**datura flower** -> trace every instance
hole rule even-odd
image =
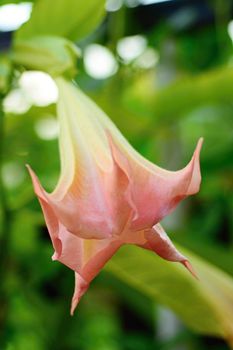
[[[51,193],[47,193],[42,187],[33,171],[29,168],[36,194],[40,202],[55,252],[52,259],[58,260],[75,271],[75,288],[71,309],[72,314],[82,296],[87,290],[90,283],[116,251],[124,244],[134,244],[140,247],[153,251],[164,259],[175,262],[182,262],[192,273],[191,266],[185,256],[178,252],[159,223],[163,218],[171,212],[182,199],[198,192],[201,179],[199,161],[199,155],[202,143],[202,138],[198,143],[192,158],[186,167],[178,171],[168,171],[153,164],[136,152],[102,110],[75,86],[62,78],[57,78],[56,82],[59,90],[59,98],[57,106],[57,112],[60,124],[60,131],[59,140],[61,164],[61,175],[55,190]]]

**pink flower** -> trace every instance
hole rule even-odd
[[[76,87],[61,78],[56,80],[59,90],[59,99],[57,107],[57,111],[60,123],[60,141],[61,174],[56,188],[51,194],[46,192],[42,187],[33,171],[29,168],[35,190],[40,202],[55,252],[52,259],[58,260],[75,271],[76,283],[71,309],[72,314],[80,299],[87,289],[89,284],[115,252],[124,244],[134,244],[153,251],[165,259],[182,263],[191,270],[191,266],[185,257],[178,252],[159,223],[163,218],[171,212],[182,199],[198,192],[201,180],[199,161],[199,155],[202,143],[200,138],[191,160],[185,168],[179,171],[167,171],[153,164],[145,159],[132,148],[116,127],[96,105]]]

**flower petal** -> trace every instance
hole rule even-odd
[[[85,293],[87,290],[89,286],[89,285],[82,277],[79,273],[75,273],[75,286],[71,304],[70,313],[73,316],[75,310],[81,298]]]
[[[131,229],[135,231],[146,229],[152,227],[173,210],[180,201],[186,197],[199,191],[201,179],[199,160],[199,156],[203,140],[199,139],[196,149],[190,162],[184,169],[172,172],[152,165],[146,166],[143,162],[139,162],[134,156],[123,152],[122,150],[112,137],[110,139],[113,155],[115,160],[122,169],[128,176],[130,184],[130,201],[133,205],[135,214],[132,220]]]
[[[102,204],[96,200],[94,196],[91,198],[87,194],[87,198],[84,196],[75,196],[71,188],[61,201],[54,200],[53,196],[47,193],[42,187],[37,177],[30,167],[28,166],[29,171],[33,181],[35,191],[40,201],[43,201],[43,205],[48,205],[50,211],[53,211],[55,216],[59,218],[60,223],[67,228],[67,230],[80,237],[88,239],[100,239],[113,237],[115,235],[120,235],[126,225],[131,209],[127,202],[128,180],[121,168],[114,162],[114,167],[108,177],[103,175],[101,180],[104,190],[104,194],[103,194],[108,210],[101,213],[99,207]]]
[[[158,255],[164,259],[169,261],[182,263],[195,277],[197,277],[188,259],[177,250],[169,238],[161,225],[162,224],[155,224],[152,229],[146,230],[145,231],[145,235],[146,243],[144,247],[153,251]]]
[[[61,175],[58,183],[53,193],[49,194],[44,191],[44,194],[62,224],[71,232],[79,237],[90,239],[105,239],[117,234],[119,235],[127,222],[130,210],[125,194],[129,185],[127,176],[113,159],[105,130],[101,123],[96,117],[96,110],[90,106],[85,100],[81,91],[70,83],[62,79],[56,79],[59,89],[59,99],[57,107],[60,124],[60,134],[59,139],[61,163]]]
[[[52,242],[55,252],[56,257],[61,255],[62,246],[61,248],[61,242],[59,238],[59,223],[53,210],[49,203],[48,203],[45,192],[40,184],[40,183],[37,177],[28,164],[27,166],[28,170],[31,176],[34,188],[35,193],[37,196],[41,206],[44,216]]]
[[[79,237],[68,231],[64,225],[60,221],[47,199],[45,193],[33,171],[28,167],[30,173],[32,178],[35,191],[39,199],[44,215],[48,229],[55,251],[52,257],[53,260],[57,260],[70,268],[76,272],[76,279],[75,290],[72,303],[71,313],[73,313],[76,306],[81,297],[88,288],[89,284],[102,268],[105,264],[120,247],[124,243],[118,237],[100,240],[90,239],[84,239]]]
[[[61,78],[56,80],[59,90],[59,99],[57,105],[57,112],[60,124],[60,133],[59,140],[61,163],[61,172],[60,179],[54,192],[48,195],[50,202],[63,225],[73,233],[86,238],[93,238],[100,239],[112,236],[114,223],[107,200],[105,188],[105,172],[111,172],[113,164],[106,137],[104,130],[100,123],[90,113],[79,97],[78,90],[70,83]]]
[[[131,230],[126,230],[122,233],[121,237],[122,241],[122,245],[125,244],[132,244],[136,245],[145,249],[151,250],[164,259],[169,261],[182,263],[189,271],[193,276],[197,278],[197,277],[188,259],[177,250],[169,238],[161,225],[162,224],[155,224],[153,228],[136,232],[130,231]]]
[[[147,160],[143,157],[130,145],[117,128],[100,108],[77,88],[71,86],[67,82],[64,86],[64,80],[59,78],[58,83],[61,92],[65,89],[65,94],[62,102],[67,109],[76,104],[76,108],[69,114],[73,119],[71,131],[81,128],[83,134],[88,142],[88,150],[91,151],[95,160],[99,166],[105,169],[109,168],[109,159],[113,157],[115,161],[125,174],[129,181],[130,188],[127,192],[127,202],[134,212],[134,216],[132,220],[131,227],[134,231],[150,228],[173,210],[179,202],[187,196],[198,192],[201,179],[199,161],[199,154],[203,140],[200,139],[190,163],[183,169],[178,171],[168,171],[157,166]],[[109,138],[112,150],[112,156],[109,147],[106,146]],[[74,115],[80,115],[81,117],[77,118],[75,128],[74,119]],[[80,135],[75,134],[74,140],[80,139]],[[62,158],[66,159],[66,155]]]
[[[88,288],[89,284],[96,276],[104,266],[117,250],[121,247],[122,243],[121,241],[116,239],[94,240],[87,240],[79,238],[75,236],[75,240],[73,244],[81,253],[77,260],[78,262],[78,266],[75,271],[76,271],[75,278],[75,289],[74,294],[72,300],[71,311],[72,315],[76,307],[82,296]],[[60,261],[64,260],[61,257]]]
[[[150,248],[157,254],[164,259],[175,262],[182,262],[186,260],[187,260],[183,255],[178,252],[162,227],[161,224],[157,224],[151,229],[145,230],[145,237]]]

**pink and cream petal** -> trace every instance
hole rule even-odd
[[[60,125],[60,131],[59,140],[61,163],[61,175],[57,186],[53,193],[49,195],[50,202],[64,226],[73,233],[84,238],[93,238],[100,239],[110,237],[112,234],[114,223],[110,210],[107,199],[105,187],[105,176],[107,172],[111,173],[113,163],[104,130],[98,120],[89,118],[89,111],[85,104],[80,101],[77,89],[71,84],[63,79],[59,78],[57,82],[59,90],[59,99],[57,105],[57,109]]]
[[[85,293],[87,290],[89,286],[89,284],[84,280],[80,274],[75,272],[75,286],[71,304],[70,313],[73,316],[75,310],[81,298]]]
[[[57,200],[52,194],[48,194],[42,187],[35,173],[28,167],[30,174],[32,178],[35,191],[40,201],[46,202],[42,207],[48,204],[50,208],[49,210],[53,212],[56,217],[59,217],[59,221],[70,231],[80,237],[101,239],[112,236],[113,228],[113,223],[110,210],[109,211],[107,200],[104,204],[102,198],[106,198],[105,193],[96,193],[91,185],[88,185],[88,178],[86,178],[86,185],[84,185],[86,189],[90,193],[81,193],[72,188],[66,194],[62,200]],[[103,187],[103,181],[99,175],[99,184],[97,174],[93,179],[94,186],[98,187],[100,192]]]
[[[120,167],[114,162],[110,173],[106,174],[96,172],[91,182],[98,188],[97,192],[89,182],[88,176],[82,177],[86,180],[85,188],[83,192],[76,189],[74,184],[62,199],[58,201],[54,199],[53,194],[46,194],[47,199],[62,224],[71,232],[77,236],[87,239],[101,239],[110,238],[115,235],[120,235],[129,217],[131,210],[127,200],[127,194],[129,186],[128,179]]]
[[[161,225],[162,224],[155,224],[152,229],[145,230],[144,234],[147,242],[148,248],[152,250],[158,255],[164,259],[169,261],[176,262],[182,262],[187,260],[187,258],[180,253],[175,247],[171,241]]]
[[[63,228],[62,229],[59,234],[62,244],[62,252],[58,260],[75,271],[75,291],[72,300],[71,313],[72,315],[81,298],[88,288],[90,283],[98,274],[107,262],[121,246],[122,242],[117,239],[91,240],[83,239],[73,235]]]
[[[59,142],[61,163],[61,175],[55,190],[50,194],[45,191],[33,171],[28,167],[32,180],[35,192],[40,202],[54,249],[53,260],[57,260],[75,271],[75,288],[71,308],[71,315],[88,288],[90,283],[113,255],[123,244],[134,244],[146,249],[151,250],[166,260],[182,263],[191,273],[195,274],[188,260],[177,250],[168,237],[159,222],[165,216],[171,212],[182,199],[197,192],[201,181],[199,158],[202,142],[201,138],[190,162],[184,169],[172,172],[161,168],[148,161],[135,151],[101,109],[77,88],[59,76],[56,80],[59,91],[57,110],[60,126]]]
[[[127,154],[122,152],[122,150],[111,136],[110,140],[113,156],[115,160],[122,169],[127,175],[129,179],[130,189],[130,203],[133,203],[134,212],[135,214],[132,220],[131,229],[135,231],[142,230],[151,227],[160,221],[173,210],[180,201],[189,195],[198,192],[201,180],[199,160],[199,156],[203,139],[200,139],[192,158],[188,165],[182,170],[172,172],[153,166],[147,167],[143,164],[136,161]]]
[[[41,206],[44,216],[49,233],[55,252],[53,255],[57,257],[61,255],[62,245],[61,247],[61,242],[59,238],[59,222],[52,208],[48,202],[47,199],[46,194],[41,185],[37,177],[31,168],[27,165],[28,170],[32,179],[34,189],[35,193],[37,196]]]
[[[174,245],[171,241],[161,225],[162,224],[155,224],[154,227],[148,230],[145,230],[144,235],[145,235],[146,243],[144,246],[144,248],[148,249],[153,251],[162,258],[169,261],[182,263],[189,271],[190,273],[196,277],[197,277],[192,266],[186,257],[178,251]]]
[[[62,224],[51,206],[48,202],[46,195],[37,178],[33,171],[28,167],[31,175],[35,191],[37,195],[41,205],[48,229],[53,245],[55,251],[52,257],[53,260],[57,260],[76,272],[76,278],[75,291],[72,303],[72,313],[74,312],[75,306],[88,288],[89,284],[100,271],[116,251],[120,248],[123,243],[118,237],[107,239],[98,240],[81,238],[68,231],[66,227]]]

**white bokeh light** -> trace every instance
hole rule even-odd
[[[5,112],[7,113],[22,114],[27,112],[31,106],[31,102],[27,99],[27,97],[22,90],[18,88],[11,91],[8,94],[5,98],[3,102],[3,107]]]
[[[17,29],[24,23],[29,19],[31,13],[32,7],[32,3],[26,2],[25,3],[17,4],[9,4],[1,6],[0,7],[0,31],[12,31]]]
[[[117,72],[118,68],[118,64],[114,56],[110,50],[105,47],[98,44],[91,44],[85,49],[84,54],[84,64],[86,72],[92,77],[96,79],[105,79],[113,75]]]
[[[159,55],[157,51],[155,49],[151,48],[147,48],[135,61],[135,66],[139,68],[145,69],[149,69],[152,68],[158,63],[159,59]]]
[[[38,137],[44,140],[53,140],[57,138],[59,133],[59,126],[57,121],[54,117],[50,116],[46,116],[48,117],[41,119],[36,122],[35,127],[35,131]]]
[[[228,33],[233,43],[233,20],[231,20],[228,25]]]
[[[4,164],[2,168],[2,176],[4,184],[9,189],[18,187],[24,180],[25,178],[25,171],[24,167],[20,165],[15,162],[10,162],[5,164]]]
[[[126,6],[132,8],[137,7],[140,3],[140,1],[138,0],[125,0],[125,2]]]
[[[37,71],[25,71],[21,76],[19,80],[19,85],[23,92],[28,98],[32,105],[41,106],[46,106],[53,103],[56,103],[58,98],[58,89],[55,83],[51,77],[47,74],[43,72]]]
[[[58,96],[58,89],[55,83],[51,77],[47,74],[43,72],[37,71],[26,71],[20,76],[19,81],[19,87],[10,91],[4,100],[3,105],[4,109],[6,113],[22,114],[28,111],[32,105],[41,107],[49,105],[57,102]]]
[[[148,5],[152,4],[161,3],[171,1],[173,0],[139,0],[142,5]]]
[[[106,3],[105,7],[108,12],[114,12],[119,10],[123,5],[123,0],[107,0]]]
[[[132,61],[141,55],[145,50],[147,46],[147,41],[145,37],[141,35],[134,35],[136,36],[131,36],[120,39],[117,44],[117,52],[120,57],[127,63],[131,62]]]

